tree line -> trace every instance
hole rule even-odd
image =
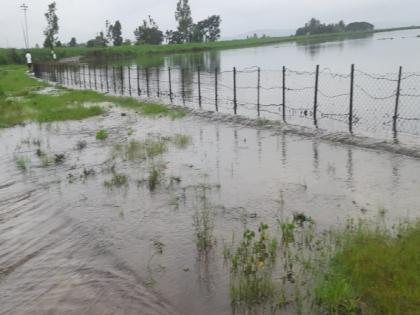
[[[363,31],[370,31],[374,30],[374,25],[370,23],[366,22],[354,22],[346,25],[342,20],[335,24],[329,24],[321,23],[317,18],[313,18],[307,23],[306,23],[304,27],[299,28],[296,32],[296,36],[303,35],[312,35],[328,33],[352,32]]]
[[[219,15],[213,15],[201,21],[194,23],[192,16],[191,9],[188,0],[178,0],[175,12],[175,19],[178,24],[176,30],[168,30],[164,33],[159,27],[155,20],[149,15],[133,32],[135,40],[134,44],[138,45],[146,44],[159,45],[165,41],[169,44],[196,43],[203,42],[212,42],[219,39],[221,31],[220,29],[221,19]],[[72,47],[100,47],[129,45],[134,43],[130,39],[124,39],[122,35],[122,24],[118,20],[112,23],[108,20],[105,21],[105,30],[99,31],[95,37],[85,43],[78,43],[74,36],[67,44],[63,44],[58,38],[59,27],[56,2],[51,2],[45,15],[47,22],[47,26],[44,32],[45,38],[44,47],[49,48],[65,46]]]

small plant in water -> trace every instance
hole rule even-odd
[[[22,157],[18,157],[16,160],[16,164],[18,169],[25,172],[29,169],[28,168],[29,160],[26,158]]]
[[[150,191],[154,191],[159,183],[162,176],[161,171],[157,166],[153,165],[149,171],[148,184]]]
[[[176,134],[172,139],[172,141],[177,148],[180,149],[185,149],[191,142],[191,137],[187,135],[180,134]]]
[[[273,269],[276,261],[278,247],[278,243],[276,239],[271,237],[268,231],[268,226],[262,223],[258,229],[258,234],[253,231],[248,229],[244,232],[242,240],[237,248],[232,247],[225,250],[225,258],[229,263],[231,272],[230,291],[231,302],[236,305],[241,305],[252,306],[264,304],[268,302],[274,298],[274,286],[272,278]]]
[[[108,137],[108,132],[105,130],[103,129],[99,131],[96,134],[96,139],[99,140],[106,140]]]
[[[104,186],[109,189],[113,189],[111,188],[116,187],[118,188],[124,186],[128,186],[128,180],[127,176],[123,174],[119,174],[115,172],[114,171],[112,179],[104,182]]]
[[[215,241],[213,236],[214,224],[214,215],[211,209],[206,193],[206,189],[201,189],[199,193],[199,201],[200,205],[193,217],[193,223],[195,230],[196,245],[199,252],[205,252],[211,249]]]

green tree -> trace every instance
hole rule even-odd
[[[112,36],[113,26],[108,19],[107,21],[106,19],[105,24],[105,29],[107,42],[110,43],[112,42]]]
[[[164,35],[163,37],[163,32],[159,30],[158,26],[149,14],[148,19],[149,20],[143,20],[143,24],[137,28],[134,32],[135,37],[136,39],[136,43],[137,45],[142,44],[161,44],[163,41]]]
[[[123,43],[122,31],[122,27],[120,21],[117,20],[113,26],[111,31],[113,43],[114,46],[121,46]]]
[[[56,2],[52,2],[52,3],[48,5],[48,10],[45,14],[45,16],[47,20],[47,26],[45,30],[44,31],[45,38],[44,45],[45,48],[50,48],[52,49],[56,43],[58,39],[57,36],[59,29],[58,21],[58,17],[56,13],[57,8],[56,7]]]
[[[77,42],[75,37],[72,37],[69,43],[68,44],[69,47],[75,47],[77,46]]]
[[[106,47],[107,45],[107,41],[103,32],[101,32],[94,38],[96,39],[89,40],[86,45],[90,48],[93,47]]]
[[[191,41],[193,25],[193,20],[191,16],[191,10],[189,5],[188,0],[179,0],[177,4],[177,7],[175,13],[175,18],[178,23],[178,27],[177,29],[182,39],[182,42],[189,42]]]
[[[199,22],[193,26],[192,37],[192,42],[201,42],[216,41],[220,36],[220,28],[221,18],[217,15],[213,15],[204,20]]]
[[[183,42],[182,34],[178,31],[167,30],[165,34],[165,37],[168,44],[179,44]]]

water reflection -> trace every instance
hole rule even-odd
[[[204,72],[213,73],[215,69],[220,69],[221,62],[220,51],[215,50],[213,51],[196,53],[178,54],[172,55],[165,57],[165,63],[161,65],[163,65],[166,67],[177,67],[187,69],[192,73],[196,73],[199,69]]]
[[[328,39],[313,39],[305,41],[297,42],[296,46],[298,50],[304,50],[306,54],[310,55],[312,59],[324,51],[331,50],[332,48],[341,51],[345,48],[349,40],[351,40],[351,46],[366,46],[370,44],[369,38],[373,40],[375,34],[356,34],[358,35],[353,35],[346,38]],[[361,39],[365,39],[367,40],[359,40]]]

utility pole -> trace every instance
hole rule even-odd
[[[27,16],[27,12],[29,7],[24,3],[19,7],[24,11],[25,27],[24,37],[26,49],[30,48],[29,47],[29,36],[28,29]]]

